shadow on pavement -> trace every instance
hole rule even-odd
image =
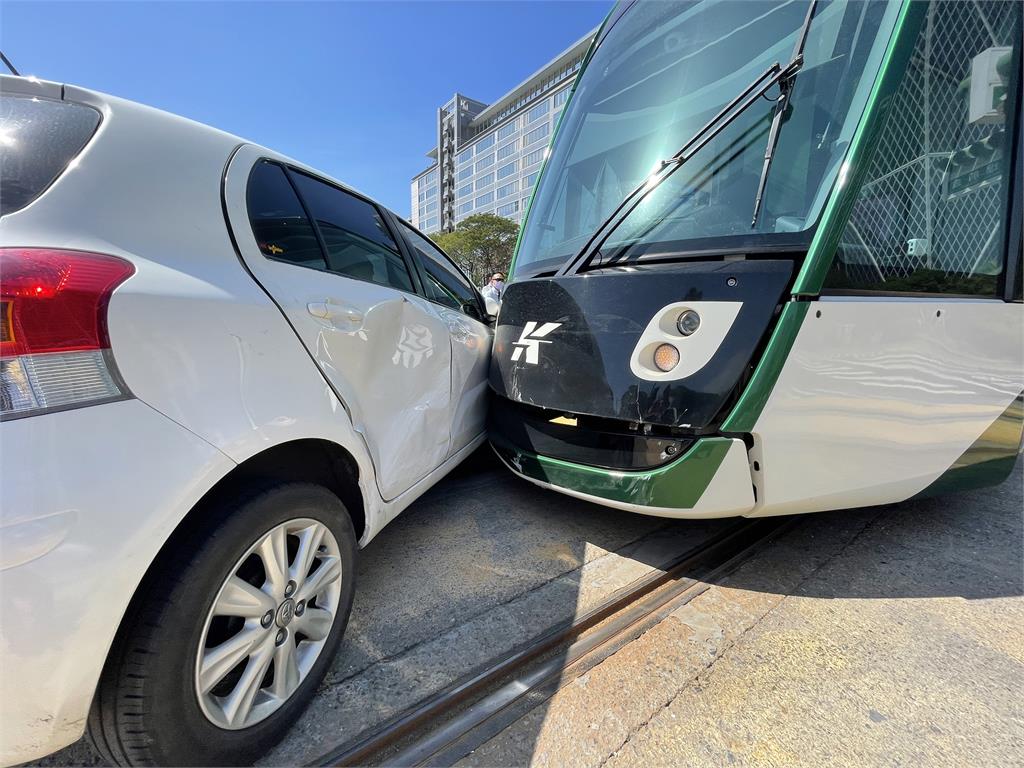
[[[707,604],[681,607],[677,621],[690,622],[691,640],[689,669],[676,669],[678,689],[716,660],[717,644],[702,635],[728,623],[723,617],[745,602],[736,592],[802,599],[799,616],[822,614],[806,604],[824,600],[868,600],[880,606],[876,609],[846,603],[832,614],[834,623],[845,616],[879,615],[894,631],[920,635],[920,643],[960,644],[983,655],[990,650],[960,637],[956,626],[931,625],[922,601],[953,598],[975,601],[1022,596],[1024,589],[1024,499],[1020,460],[1008,480],[994,488],[879,507],[821,513],[797,517],[797,527],[774,542],[744,567],[710,583],[726,587],[731,597],[712,598]],[[679,753],[670,759],[664,748],[688,755],[689,764],[720,764],[717,753],[686,753],[688,747],[757,739],[755,708],[749,726],[744,725],[744,705],[734,700],[723,704],[723,711],[736,712],[730,727],[717,721],[715,711],[694,713],[707,727],[727,730],[708,738],[691,732],[686,742],[668,726],[661,725],[660,742],[648,740],[646,759],[633,752],[618,753],[626,744],[588,730],[602,727],[618,733],[631,733],[629,723],[643,705],[621,689],[607,689],[608,680],[625,675],[654,684],[665,665],[629,654],[630,670],[609,671],[602,683],[592,670],[555,710],[552,698],[543,701],[490,741],[480,744],[459,763],[460,767],[503,765],[557,765],[571,754],[576,765],[649,764],[652,748],[661,764],[679,764]],[[918,662],[914,674],[905,672],[896,684],[895,704],[914,707],[915,698],[941,682]],[[730,686],[762,700],[784,699],[783,691],[764,688],[757,670],[748,669]],[[794,653],[793,666],[817,663],[801,656],[799,633],[815,626],[785,627],[775,649],[780,653]],[[878,662],[893,650],[887,638],[872,637],[868,629],[861,657]],[[826,699],[820,718],[842,717],[844,701]],[[842,659],[818,659],[820,676]],[[1004,610],[993,604],[982,613],[1002,616]],[[726,612],[723,616],[708,616],[709,605]],[[956,608],[932,609],[953,616],[961,615]],[[825,691],[832,681],[821,678],[815,683]],[[901,748],[914,748],[914,738],[900,743]],[[654,704],[651,713],[663,712],[663,703]],[[648,721],[642,715],[637,719],[642,730]],[[686,690],[701,691],[706,681]],[[843,627],[830,633],[844,636]],[[898,668],[899,660],[884,660]],[[815,630],[829,635],[821,624]]]
[[[355,604],[344,643],[314,703],[265,764],[301,764],[371,728],[556,623],[588,609],[615,590],[730,525],[731,521],[688,521],[651,518],[597,506],[545,490],[514,477],[484,447],[396,519],[361,554]],[[731,587],[761,592],[790,593],[793,566],[820,568],[840,561],[849,542],[870,543],[873,557],[843,564],[850,571],[841,588],[821,588],[808,578],[795,587],[802,596],[825,598],[922,598],[954,596],[976,600],[1024,593],[1020,465],[1007,482],[995,489],[870,509],[814,514],[815,535],[802,537],[799,546],[777,541],[772,547],[782,547],[773,569],[731,578]],[[82,742],[41,761],[42,765],[98,764],[92,752]],[[519,762],[530,763],[530,739],[518,751]]]

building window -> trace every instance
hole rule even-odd
[[[421,222],[420,228],[426,232],[430,232],[436,230],[438,227],[438,216],[434,216]]]
[[[472,183],[464,185],[457,190],[457,197],[465,197],[472,194],[473,188]]]
[[[457,213],[460,215],[464,215],[470,213],[473,209],[473,202],[471,199],[470,201],[463,203],[458,206]]]
[[[431,171],[431,172],[419,178],[417,183],[418,189],[421,193],[431,186],[436,185],[438,176],[436,171]]]
[[[478,191],[483,188],[490,185],[494,182],[494,173],[488,173],[476,179],[475,187]]]
[[[473,168],[471,165],[463,168],[458,171],[457,178],[458,181],[463,181],[471,177],[473,173]]]
[[[535,164],[539,163],[544,159],[544,155],[546,150],[542,148],[533,151],[527,154],[523,157],[522,164],[524,169]]]
[[[571,89],[567,87],[561,90],[554,95],[553,100],[555,107],[559,107],[564,104],[568,97]]]
[[[457,163],[462,164],[468,162],[472,159],[474,150],[473,147],[470,147],[457,154]]]
[[[487,205],[493,202],[494,196],[493,192],[489,192],[485,194],[480,196],[475,199],[475,207],[479,208],[480,207]]]
[[[500,160],[504,159],[514,154],[517,148],[517,141],[513,141],[501,147],[497,151],[497,159]]]
[[[527,188],[532,187],[535,183],[539,174],[539,171],[536,171],[523,178],[523,186],[524,190]]]
[[[523,138],[523,147],[528,146],[548,136],[550,128],[549,123],[544,123],[526,134]]]
[[[428,198],[435,196],[437,193],[437,186],[436,185],[429,187],[426,191],[425,197]]]
[[[478,154],[488,149],[494,145],[495,141],[495,135],[492,133],[475,144],[476,153]]]
[[[436,211],[437,209],[437,201],[435,200],[420,208],[420,214],[421,218],[426,216]]]
[[[498,142],[514,134],[517,128],[518,121],[514,119],[497,130],[497,136]]]
[[[488,155],[477,162],[474,169],[478,172],[494,164],[495,160],[494,153]]]
[[[514,181],[499,188],[496,191],[497,198],[500,199],[510,196],[518,191],[518,182]]]
[[[519,200],[500,206],[496,210],[496,214],[500,216],[509,217],[518,214],[519,208]]]
[[[505,178],[515,173],[517,169],[517,163],[514,161],[503,166],[499,167],[496,173],[496,178],[501,179]]]
[[[550,109],[550,103],[546,98],[543,102],[533,107],[527,112],[525,121],[528,126],[548,113]]]

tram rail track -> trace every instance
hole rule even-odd
[[[555,693],[558,689],[590,669],[662,620],[667,614],[706,591],[718,579],[735,569],[796,522],[793,518],[743,520],[690,549],[653,572],[617,590],[597,606],[574,619],[558,623],[508,653],[494,659],[364,734],[337,746],[310,762],[310,766],[401,765],[451,765]]]

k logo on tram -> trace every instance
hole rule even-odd
[[[537,321],[529,321],[525,326],[518,341],[513,343],[515,348],[512,353],[511,361],[519,361],[525,348],[526,353],[525,360],[527,364],[538,364],[540,344],[545,343],[551,343],[551,341],[543,338],[562,325],[561,323],[549,322],[538,327]]]

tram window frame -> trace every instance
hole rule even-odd
[[[854,286],[835,284],[847,277],[839,277],[840,270],[846,271],[853,262],[842,260],[842,250],[848,233],[852,232],[851,220],[860,205],[884,207],[899,219],[900,207],[911,208],[913,198],[899,192],[893,195],[885,206],[881,198],[872,199],[861,195],[867,184],[897,172],[899,168],[880,167],[882,174],[867,178],[856,193],[841,239],[832,258],[832,263],[821,291],[822,295],[881,296],[922,298],[1011,300],[1013,285],[1008,280],[1019,283],[1021,278],[1018,252],[1020,236],[1021,198],[1020,162],[1021,158],[1021,120],[1019,100],[1024,77],[1021,66],[1021,34],[1024,30],[1024,13],[1018,8],[1012,34],[1007,37],[1014,42],[1007,91],[1008,95],[1005,109],[1004,136],[1009,137],[1002,160],[998,213],[999,238],[993,245],[983,244],[977,261],[970,271],[950,269],[913,267],[895,288],[886,288],[886,277],[881,273],[889,265],[875,260],[870,247],[861,238],[861,245],[868,250],[867,254],[882,280]],[[934,208],[928,207],[932,220],[924,221],[928,264],[936,244],[942,241],[931,234],[939,219]],[[882,144],[888,131],[898,131],[900,126],[893,121],[900,120],[905,113],[893,107],[885,117],[886,124],[882,127],[875,144]],[[955,201],[946,191],[945,182],[941,180],[926,191],[946,204]],[[936,283],[921,286],[940,290],[918,290],[906,287],[906,281],[917,275],[927,279],[930,273]],[[989,247],[993,251],[990,263],[1000,271],[977,274],[975,270]],[[930,110],[932,119],[954,121],[966,117],[958,112],[942,115],[942,103],[938,107]],[[936,152],[949,152],[950,162],[955,151],[949,148],[937,150],[927,144],[927,135],[921,142],[921,157],[927,158]],[[914,44],[916,48],[926,43],[925,35],[929,33],[928,21],[923,21]],[[941,290],[943,281],[948,281],[956,288],[971,288],[972,279],[980,290],[967,292]],[[984,186],[980,184],[961,193],[961,197],[974,194]],[[887,221],[885,228],[900,227],[907,229],[901,221]],[[892,98],[896,99],[907,82],[904,78]],[[994,278],[988,287],[978,278],[983,276]],[[929,12],[942,6],[933,0]],[[908,250],[903,256],[910,260],[910,242],[906,243]],[[974,55],[987,49],[981,48]]]
[[[1011,148],[1011,187],[1009,197],[1008,225],[1006,229],[1006,260],[1002,277],[1001,294],[1005,300],[1018,303],[1024,302],[1024,227],[1024,116],[1021,112],[1024,83],[1024,44],[1017,48],[1012,68],[1017,74],[1019,87],[1009,93],[1010,103],[1007,110],[1014,116],[1016,140]],[[1024,33],[1024,18],[1022,20],[1020,32]]]
[[[1013,282],[1009,284],[1010,287],[1004,290],[1004,296],[1007,301],[1018,303],[1024,302],[1024,243],[1018,241],[1016,245],[1016,267],[1012,270],[1008,270],[1007,275],[1013,279]]]

